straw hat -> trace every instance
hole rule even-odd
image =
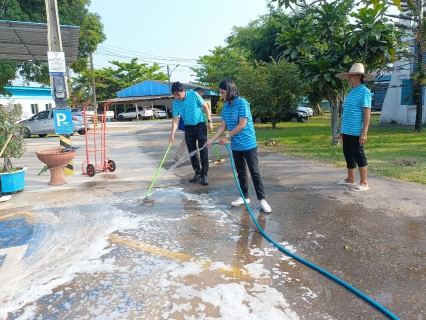
[[[348,80],[348,76],[351,75],[356,74],[360,74],[364,75],[364,80],[367,81],[374,80],[375,78],[375,76],[374,75],[365,73],[364,66],[362,63],[354,63],[349,72],[345,73],[341,73],[334,75],[338,78]]]

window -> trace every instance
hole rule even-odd
[[[38,104],[31,104],[31,108],[32,114],[35,114],[39,112],[38,108]]]
[[[43,112],[42,112],[35,117],[34,120],[38,120],[47,119],[48,117],[49,112],[47,111]]]
[[[51,110],[52,109],[52,105],[50,102],[49,104],[45,104],[45,110]]]

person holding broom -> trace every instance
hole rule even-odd
[[[211,118],[211,114],[207,104],[195,91],[186,91],[182,84],[179,82],[174,82],[171,88],[172,93],[175,98],[172,108],[173,112],[172,131],[169,139],[169,143],[174,143],[174,136],[181,118],[183,119],[185,126],[185,138],[189,154],[197,150],[197,142],[200,147],[207,142],[207,131],[204,113],[207,115],[207,125],[209,132],[213,132],[213,124]],[[191,163],[195,173],[194,177],[188,180],[194,182],[200,179],[203,185],[208,185],[209,183],[207,176],[209,167],[208,156],[208,150],[204,148],[205,149],[200,150],[200,157],[197,152],[191,158]]]

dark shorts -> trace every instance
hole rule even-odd
[[[365,156],[364,147],[360,145],[359,140],[359,136],[354,136],[350,135],[342,134],[343,142],[343,154],[344,154],[348,169],[354,169],[358,164],[358,167],[363,167],[367,166],[367,160]]]

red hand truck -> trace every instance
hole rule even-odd
[[[106,111],[108,106],[111,102],[109,101],[104,104],[104,112],[100,115],[94,114],[93,118],[93,131],[89,131],[87,127],[87,115],[86,108],[90,101],[84,104],[83,107],[84,121],[86,125],[85,130],[86,152],[86,161],[82,163],[82,172],[92,177],[95,175],[97,171],[104,171],[108,170],[111,172],[115,171],[116,165],[114,161],[106,157]],[[96,115],[100,126],[100,131],[97,127],[95,119]],[[92,144],[89,143],[89,136],[93,137]],[[92,160],[95,162],[91,162],[90,154],[92,154]],[[98,161],[100,155],[100,163]]]

